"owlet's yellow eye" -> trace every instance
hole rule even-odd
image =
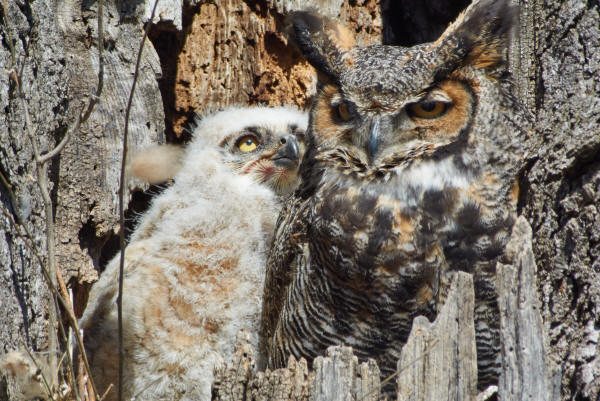
[[[247,135],[237,140],[237,147],[240,151],[245,153],[248,152],[255,150],[258,146],[259,143],[256,137],[249,135]]]
[[[430,119],[439,117],[445,113],[449,105],[448,103],[437,101],[422,101],[424,102],[415,103],[408,106],[408,110],[411,115],[418,118]]]
[[[345,103],[340,103],[340,104],[336,106],[336,113],[339,119],[343,121],[348,121],[352,119],[352,116],[349,109],[347,104]]]

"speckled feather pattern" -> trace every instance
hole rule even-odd
[[[495,287],[495,263],[501,257],[515,218],[518,196],[518,176],[527,150],[522,147],[529,122],[523,107],[510,93],[510,80],[501,63],[512,24],[513,9],[505,1],[477,0],[435,43],[406,48],[380,45],[329,52],[320,33],[316,46],[304,38],[305,48],[328,50],[324,57],[332,67],[322,71],[321,91],[312,108],[306,156],[300,170],[301,183],[279,217],[273,246],[269,255],[265,287],[262,334],[268,358],[267,365],[273,368],[284,366],[290,354],[312,360],[334,344],[351,345],[360,359],[373,358],[379,363],[383,378],[393,373],[415,316],[424,315],[432,319],[443,302],[451,271],[462,270],[474,275],[476,304],[475,313],[480,388],[497,380],[499,365],[498,317]],[[433,119],[415,118],[410,108],[440,93],[451,100],[446,111]],[[393,383],[384,389],[393,394]],[[378,133],[373,147],[373,132]]]
[[[182,163],[172,185],[154,199],[150,208],[141,218],[125,254],[125,271],[123,308],[125,359],[124,394],[126,400],[138,394],[145,400],[209,400],[214,365],[231,356],[238,329],[249,329],[256,347],[266,257],[280,205],[280,198],[269,185],[257,183],[253,176],[236,172],[230,164],[235,157],[220,146],[229,135],[242,131],[247,127],[262,127],[274,132],[286,132],[291,124],[298,130],[306,129],[307,115],[292,108],[231,108],[204,118],[194,130],[193,140],[186,150]],[[119,259],[118,254],[108,265],[98,281],[92,288],[88,305],[81,322],[98,390],[104,391],[110,383],[117,383],[117,312],[116,305]],[[107,399],[117,399],[114,388]]]

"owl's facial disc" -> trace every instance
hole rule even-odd
[[[376,100],[355,95],[351,88],[340,89],[337,85],[328,85],[323,88],[319,99],[313,110],[314,133],[318,136],[323,150],[337,149],[342,150],[373,170],[383,165],[389,165],[391,159],[423,158],[445,145],[466,139],[462,133],[466,131],[472,119],[473,104],[475,99],[468,82],[455,73],[447,79],[415,94],[404,95],[403,98],[391,99],[389,103],[384,105]]]

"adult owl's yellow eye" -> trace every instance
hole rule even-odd
[[[349,109],[347,104],[345,103],[340,103],[340,104],[336,106],[336,112],[339,119],[343,121],[349,121],[352,117],[352,116]]]
[[[438,101],[422,101],[424,102],[415,103],[408,106],[408,110],[411,115],[418,118],[430,119],[439,117],[444,114],[450,104]]]
[[[256,137],[249,135],[248,135],[241,137],[237,142],[237,148],[242,152],[249,152],[254,150],[258,147],[259,143]]]

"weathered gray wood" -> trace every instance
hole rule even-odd
[[[355,385],[354,394],[356,395],[356,399],[362,401],[376,401],[380,399],[381,393],[380,371],[376,363],[373,359],[369,359],[366,363],[364,362],[359,365],[358,377],[355,381]]]
[[[475,342],[475,330],[473,318],[474,308],[474,294],[472,278],[470,274],[459,272],[454,275],[446,301],[435,321],[431,323],[424,317],[418,317],[414,320],[412,330],[398,362],[398,400],[407,401],[450,400],[460,401],[473,400],[476,394],[477,376],[477,366]]]
[[[313,362],[314,374],[314,381],[311,390],[311,401],[335,401],[370,400],[378,400],[380,393],[379,370],[375,362],[371,360],[359,365],[357,357],[353,355],[351,347],[328,347],[327,357],[317,357]]]
[[[23,2],[7,1],[0,4],[0,122],[0,187],[0,356],[25,344],[32,350],[45,350],[48,346],[48,307],[49,293],[34,253],[30,247],[35,247],[43,258],[46,252],[46,225],[42,199],[35,181],[36,172],[31,144],[26,133],[25,114],[22,102],[18,95],[16,76],[23,91],[40,151],[44,151],[54,146],[56,138],[64,133],[65,121],[64,107],[68,75],[63,44],[58,38],[59,32],[53,23],[58,13],[53,4],[45,1]],[[8,399],[18,393],[14,383],[6,383],[6,379],[0,375],[0,400]],[[18,233],[24,233],[25,226],[31,234],[30,241],[24,240]],[[12,222],[20,219],[23,224],[16,229]]]
[[[213,399],[221,401],[232,401],[245,399],[244,398],[248,384],[251,380],[254,366],[254,361],[253,357],[254,351],[251,345],[249,333],[243,330],[238,333],[235,350],[231,362],[227,364],[223,364],[215,367],[215,378],[213,384]]]
[[[104,88],[99,102],[89,120],[73,138],[57,159],[54,178],[57,234],[57,259],[66,281],[90,284],[97,278],[103,248],[108,239],[119,232],[118,195],[125,111],[132,83],[137,53],[142,38],[146,9],[154,4],[154,0],[132,3],[126,7],[116,0],[104,0]],[[82,104],[96,87],[98,70],[97,27],[98,2],[65,2],[61,4],[57,22],[69,67],[67,124],[74,122]],[[129,155],[151,144],[164,142],[164,112],[157,80],[161,73],[159,58],[151,43],[146,41],[130,115],[129,132]],[[129,189],[134,189],[134,184],[128,180]],[[126,206],[130,196],[127,191]]]
[[[510,241],[507,246],[506,255],[507,264],[497,263],[497,285],[499,296],[499,301],[502,353],[502,372],[499,382],[499,399],[510,401],[531,400],[550,401],[550,390],[548,381],[542,321],[540,313],[540,304],[536,288],[536,266],[532,249],[531,237],[532,231],[525,217],[519,217],[513,229]]]
[[[330,347],[327,351],[327,357],[317,357],[314,361],[315,378],[312,389],[312,395],[311,399],[315,401],[348,401],[352,400],[353,383],[358,363],[358,359],[354,356],[350,347]]]
[[[273,371],[258,372],[250,383],[247,390],[247,400],[256,401],[269,401],[267,400],[280,401],[286,400],[295,401],[308,401],[313,377],[309,375],[306,360],[302,359],[297,362],[295,358],[290,357],[287,368]]]
[[[46,261],[45,211],[36,181],[36,170],[31,143],[26,133],[32,130],[40,154],[52,150],[74,123],[97,84],[98,64],[96,3],[90,4],[69,0],[22,2],[8,0],[0,5],[0,128],[0,172],[4,178],[0,182],[0,294],[0,354],[21,347],[21,340],[33,351],[43,351],[59,357],[62,351],[52,349],[47,339],[48,332],[57,332],[57,326],[48,324],[48,293],[36,254]],[[68,144],[48,165],[48,179],[54,217],[56,257],[67,282],[90,282],[96,275],[100,250],[108,237],[116,228],[116,206],[123,120],[137,49],[142,36],[142,10],[121,8],[118,1],[105,1],[104,91],[89,121],[72,135]],[[131,117],[131,150],[164,138],[164,115],[156,78],[161,68],[151,45],[146,48]],[[0,400],[15,397],[16,389],[5,389],[3,376],[0,380]],[[18,85],[26,95],[23,103],[18,95]],[[31,117],[31,126],[26,124],[26,108]]]
[[[314,370],[309,373],[305,359],[297,361],[291,356],[287,368],[272,371],[254,372],[254,351],[251,347],[248,334],[240,330],[234,354],[229,362],[216,367],[213,385],[213,400],[224,401],[232,401],[244,399],[255,401],[309,401],[351,401],[355,400],[376,401],[380,399],[380,371],[373,360],[359,364],[350,347],[329,347],[326,357],[318,357],[314,362]]]

